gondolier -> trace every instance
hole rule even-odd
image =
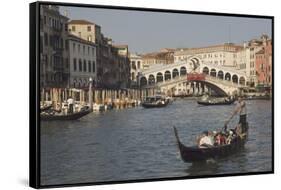
[[[234,115],[239,114],[239,124],[241,124],[242,128],[242,132],[243,134],[246,130],[247,122],[247,112],[245,100],[244,102],[240,96],[238,99],[238,103],[233,113],[230,117],[225,123],[225,126],[224,127],[226,131],[227,126],[230,121],[234,116]]]

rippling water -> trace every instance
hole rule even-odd
[[[145,109],[141,107],[122,110],[114,110],[101,113],[92,113],[86,116],[79,121],[41,122],[41,184],[46,185],[109,181],[129,180],[204,175],[237,173],[263,171],[270,171],[272,164],[271,136],[272,130],[271,101],[263,100],[247,101],[249,129],[249,139],[242,151],[224,159],[198,164],[184,163],[181,159],[177,148],[172,126],[177,126],[181,141],[186,145],[194,145],[196,135],[205,130],[215,130],[221,128],[225,120],[234,109],[234,105],[226,106],[198,106],[195,100],[186,100],[180,99],[165,108],[157,109]],[[234,126],[238,120],[238,116],[232,120],[229,126]]]

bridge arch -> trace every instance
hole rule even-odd
[[[224,78],[224,74],[222,70],[218,71],[217,78],[218,76],[218,78],[223,80]]]
[[[243,85],[247,84],[246,83],[245,77],[241,76],[239,79],[239,84]]]
[[[175,68],[174,70],[173,68],[172,74],[172,78],[174,78],[178,76],[179,76],[179,72],[177,68]]]
[[[225,80],[230,81],[231,79],[231,75],[228,71],[225,75]]]
[[[193,81],[188,81],[191,82],[191,88],[196,88],[197,84],[195,83],[199,82],[197,83],[201,83],[201,85],[206,86],[214,90],[217,94],[217,95],[222,96],[228,96],[228,93],[224,90],[215,84],[211,83],[213,82],[197,80],[191,80]]]
[[[150,74],[148,80],[148,84],[151,85],[155,84],[155,79],[154,75]]]
[[[206,67],[204,67],[202,72],[207,75],[209,75],[209,68],[205,66]]]
[[[234,83],[238,83],[238,77],[235,73],[232,77],[232,82]]]
[[[159,82],[163,82],[164,78],[163,79],[163,74],[160,72],[158,72],[156,76],[156,82],[158,83]]]
[[[171,72],[167,70],[168,71],[165,71],[164,77],[166,82],[167,79],[168,80],[172,79],[171,78]]]
[[[182,66],[180,69],[180,76],[183,76],[187,74],[187,70],[186,67]]]
[[[216,77],[217,74],[216,69],[212,68],[214,69],[211,69],[210,76],[215,77]]]
[[[147,81],[146,76],[145,78],[144,76],[140,78],[140,86],[144,86],[147,85]]]

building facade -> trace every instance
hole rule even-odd
[[[87,88],[89,85],[89,79],[92,78],[94,82],[95,80],[96,82],[96,45],[92,42],[84,40],[76,36],[69,34],[69,51],[70,71],[70,75],[69,86],[72,88]]]
[[[256,58],[255,62],[256,78],[257,83],[256,86],[265,87],[270,87],[272,84],[272,44],[271,40],[267,40],[267,39],[263,42],[263,46],[262,49],[255,54],[255,58]]]
[[[50,5],[42,5],[40,9],[40,83],[41,87],[54,87],[61,88],[69,86],[69,50],[67,26],[68,18],[60,14],[58,6]]]
[[[119,84],[121,88],[128,88],[130,85],[130,72],[131,66],[130,68],[129,52],[128,45],[114,45],[113,48],[115,48],[117,52],[117,56],[116,56],[118,64],[118,75],[119,73],[118,79],[120,82],[120,84]]]
[[[142,55],[142,61],[143,69],[147,69],[151,66],[157,64],[170,64],[174,63],[174,49],[170,49],[164,48],[166,49],[161,49],[160,52],[147,53],[147,54]]]
[[[95,83],[97,87],[112,88],[118,88],[121,86],[127,86],[128,80],[122,71],[128,69],[127,64],[129,65],[128,57],[124,59],[125,55],[122,55],[122,51],[112,45],[112,39],[104,37],[104,36],[101,32],[101,27],[91,22],[84,20],[71,20],[68,25],[68,29],[70,33],[87,41],[95,43],[96,47],[96,79]]]
[[[199,48],[194,48],[180,49],[175,52],[174,57],[175,62],[184,61],[185,61],[191,56],[197,56],[206,64],[217,66],[231,67],[235,68],[237,67],[239,63],[240,57],[239,53],[242,48],[242,46],[237,45],[230,43],[226,43],[224,44],[211,46]]]
[[[131,77],[130,75],[131,85],[137,85],[138,77],[139,74],[144,68],[142,61],[142,59],[141,55],[139,55],[135,53],[130,53],[129,57],[130,63],[130,71]]]

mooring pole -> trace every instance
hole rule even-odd
[[[93,103],[92,88],[92,79],[90,76],[89,81],[89,99],[90,109],[93,110]]]

